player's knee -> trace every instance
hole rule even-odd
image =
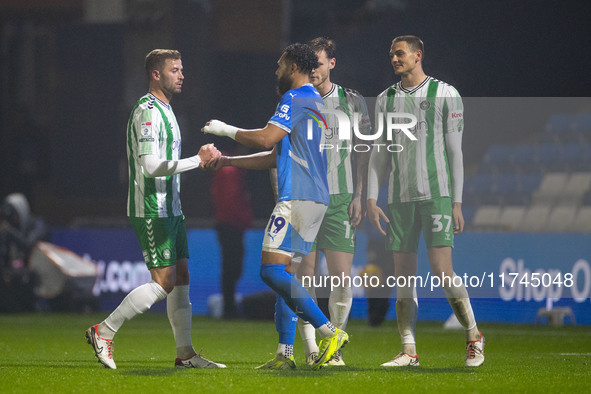
[[[189,285],[190,280],[190,276],[188,271],[186,272],[181,272],[177,271],[175,285],[181,285],[179,286],[185,285]]]
[[[272,288],[274,284],[282,279],[282,275],[285,271],[285,265],[269,264],[262,264],[260,271],[260,276],[264,283],[268,285]]]
[[[167,278],[169,277],[164,278],[160,277],[161,278],[155,278],[154,281],[156,283],[168,294],[173,290],[175,286],[175,282],[174,278]]]
[[[272,282],[273,274],[273,272],[268,265],[261,265],[260,274],[260,276],[264,283],[268,285]]]

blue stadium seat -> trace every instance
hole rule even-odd
[[[518,180],[519,176],[517,173],[513,172],[514,173],[500,174],[496,177],[494,185],[494,191],[502,194],[511,193],[517,191],[518,187]]]
[[[472,222],[474,215],[476,211],[476,206],[471,203],[466,205],[462,204],[462,212],[464,219],[466,225],[468,225]]]
[[[511,147],[507,145],[497,145],[491,145],[487,151],[483,160],[483,167],[488,169],[491,172],[504,172],[513,169],[514,165],[513,160],[513,151]]]
[[[580,113],[576,115],[575,114],[573,121],[573,128],[577,131],[581,133],[584,133],[588,135],[591,134],[591,113]]]
[[[559,133],[563,132],[568,131],[571,126],[573,122],[573,116],[569,114],[561,113],[551,115],[547,122],[546,127],[546,132],[551,133]]]
[[[591,113],[581,113],[579,114],[556,114],[552,116],[547,123],[545,136],[543,136],[542,140],[548,142],[552,142],[567,143],[591,141]]]
[[[503,205],[526,205],[531,199],[531,190],[524,190],[522,186],[522,181],[523,175],[516,173],[510,174],[502,174],[497,178],[496,189],[496,193],[501,197]]]
[[[478,174],[471,176],[465,178],[464,185],[464,195],[463,200],[468,202],[472,204],[476,204],[481,203],[482,198],[491,192],[494,182],[495,175],[488,173],[478,173]]]
[[[541,185],[542,175],[539,173],[528,173],[520,177],[519,187],[520,191],[531,194]]]
[[[495,161],[508,161],[512,153],[510,147],[506,145],[495,144],[490,146],[485,156],[484,160]]]
[[[503,204],[503,197],[501,194],[493,192],[489,192],[487,193],[483,193],[478,196],[478,200],[479,204],[488,205],[499,205],[499,206]]]
[[[531,145],[517,145],[513,147],[512,161],[514,164],[515,170],[521,172],[530,172],[535,170],[540,167],[536,160],[537,158],[537,151],[535,146]]]
[[[588,152],[586,146],[580,143],[570,143],[563,145],[560,155],[562,160],[565,164],[569,170],[573,171],[578,170],[585,170],[585,164],[588,159]]]
[[[546,172],[567,171],[569,170],[568,163],[564,160],[562,144],[556,143],[542,143],[537,146],[536,149],[535,161],[541,170]]]

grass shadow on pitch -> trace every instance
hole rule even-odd
[[[476,368],[465,367],[461,366],[455,367],[430,368],[420,367],[409,367],[397,368],[393,371],[398,371],[406,373],[427,374],[435,374],[466,373],[472,373],[477,372]],[[389,371],[392,369],[388,368],[387,371]]]
[[[359,372],[365,372],[370,370],[370,369],[347,366],[331,367],[324,367],[319,370],[314,370],[310,367],[306,366],[301,367],[299,365],[298,368],[294,370],[257,370],[257,372],[272,375],[283,378],[290,377],[311,377],[315,376],[317,377],[337,375],[342,373]]]
[[[20,361],[16,360],[9,362],[3,362],[0,364],[0,368],[4,367],[9,368],[28,368],[32,367],[36,368],[57,369],[63,368],[64,369],[96,369],[100,370],[105,369],[102,365],[95,360],[70,360],[66,361],[45,359],[39,359],[35,360],[24,360]]]
[[[122,375],[139,376],[152,376],[156,377],[161,376],[170,376],[176,373],[176,370],[173,368],[144,368],[140,369],[135,369],[121,372]]]
[[[341,373],[360,372],[370,372],[399,373],[406,374],[410,373],[417,374],[468,374],[477,372],[477,368],[472,368],[460,366],[454,367],[431,368],[419,367],[402,367],[398,368],[376,367],[367,368],[347,366],[335,367],[324,367],[319,370],[313,370],[308,367],[299,367],[295,370],[258,370],[259,373],[265,373],[279,377],[299,377],[304,376],[308,377],[313,376],[330,376]]]

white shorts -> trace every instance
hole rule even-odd
[[[263,251],[283,254],[293,257],[295,252],[308,255],[313,245],[328,206],[318,202],[305,200],[292,200],[290,201],[282,201],[277,203],[266,226],[262,249]]]

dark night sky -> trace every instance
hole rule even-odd
[[[378,94],[393,77],[387,56],[392,37],[412,33],[422,38],[425,44],[425,69],[427,73],[452,84],[466,97],[517,96],[536,97],[559,96],[589,96],[591,76],[588,70],[591,59],[591,32],[588,26],[591,15],[591,2],[584,0],[551,1],[547,0],[498,1],[436,0],[407,1],[405,8],[384,10],[359,18],[368,23],[357,23],[343,19],[339,43],[338,59],[349,66],[354,62],[357,66],[355,75],[366,74],[360,83],[367,87],[366,96]],[[305,18],[299,18],[294,21],[293,40],[304,40],[316,35],[334,33]],[[376,78],[375,73],[383,73],[384,77]]]
[[[411,33],[422,38],[425,44],[424,68],[427,74],[456,86],[466,105],[466,131],[464,139],[464,160],[467,165],[477,166],[491,143],[535,143],[536,133],[543,133],[549,114],[562,111],[591,111],[591,106],[571,105],[572,100],[549,101],[540,97],[590,97],[591,32],[588,26],[591,19],[591,0],[472,0],[292,0],[288,42],[303,42],[323,34],[337,40],[337,66],[330,76],[333,81],[359,91],[370,99],[397,81],[388,58],[392,37]],[[137,72],[135,67],[127,69],[124,58],[126,30],[124,25],[94,24],[60,21],[57,28],[55,48],[59,51],[47,65],[44,55],[37,58],[37,73],[33,80],[47,81],[56,91],[46,97],[60,97],[59,106],[54,107],[55,128],[41,134],[50,137],[49,149],[40,149],[51,157],[40,178],[55,195],[54,199],[111,198],[111,206],[101,202],[105,216],[120,216],[126,183],[125,176],[118,176],[119,164],[125,157],[122,131],[133,102],[129,102],[124,89],[137,90],[138,97],[146,91],[143,81],[137,86],[129,83],[129,74]],[[204,143],[214,142],[222,148],[231,145],[229,141],[195,132],[209,119],[218,118],[245,128],[261,127],[269,118],[277,102],[274,71],[281,48],[274,47],[264,52],[222,50],[216,46],[215,19],[201,8],[201,3],[188,0],[175,0],[173,43],[181,50],[187,74],[183,94],[174,101],[175,112],[184,131],[183,144],[184,155]],[[196,200],[184,199],[184,208],[192,217],[208,217],[210,210],[205,189],[210,175],[196,172],[183,186],[185,195],[199,196]],[[260,216],[265,218],[272,201],[267,173],[250,172],[249,185],[259,193]],[[87,207],[71,208],[66,200],[67,214],[54,215],[58,219],[89,215]],[[15,174],[12,182],[2,182],[2,195],[14,190],[13,183],[23,181],[30,189],[31,181]],[[264,18],[273,18],[276,34],[281,36],[282,24],[272,13],[265,13]],[[86,162],[89,152],[98,153],[104,160]],[[5,82],[14,82],[12,89],[20,89],[19,78],[8,77]],[[113,114],[105,125],[102,120],[105,108]],[[496,100],[492,109],[488,105],[492,97],[513,98]],[[15,27],[24,31],[27,23],[24,19]],[[46,66],[54,64],[54,73],[45,74]],[[72,166],[71,161],[85,162],[85,166]],[[22,34],[13,36],[15,48]],[[55,210],[49,204],[50,210],[42,213],[50,216]],[[1,110],[0,115],[8,117],[13,113]],[[13,61],[11,67],[21,67],[21,62]],[[45,201],[45,194],[31,200]],[[3,137],[10,134],[3,128],[0,133]],[[43,115],[31,123],[42,123]]]

